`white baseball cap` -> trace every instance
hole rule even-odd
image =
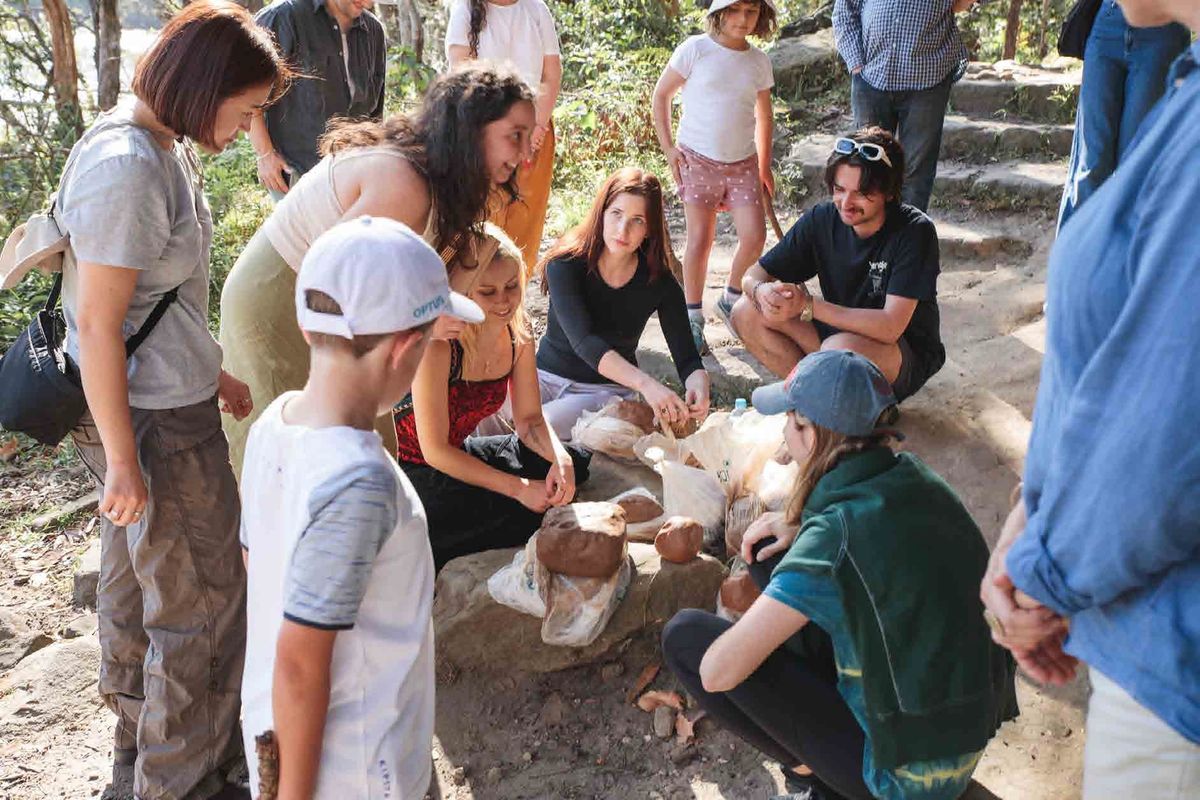
[[[706,15],[711,15],[720,11],[730,6],[740,0],[712,0],[706,11]],[[778,12],[774,0],[761,0],[765,5],[769,6],[772,10]]]
[[[398,332],[424,325],[445,314],[472,323],[482,322],[485,315],[479,306],[466,297],[450,290],[445,265],[436,252],[406,225],[392,219],[364,216],[340,223],[319,236],[306,253],[297,277],[295,299],[299,326],[302,330],[349,338]],[[331,297],[342,309],[341,315],[319,312],[307,308],[306,291],[315,289]]]

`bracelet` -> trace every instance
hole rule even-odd
[[[271,149],[261,154],[256,154],[256,161],[259,162],[276,153],[275,149]]]

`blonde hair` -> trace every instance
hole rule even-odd
[[[483,272],[497,260],[512,262],[517,266],[520,297],[508,326],[515,345],[519,347],[532,337],[529,322],[524,305],[529,274],[521,250],[500,227],[490,222],[486,222],[481,232],[474,235],[473,251],[476,255],[475,277],[468,291],[474,291]],[[466,325],[458,340],[463,350],[463,372],[466,373],[466,364],[474,360],[478,352],[478,339],[483,323]]]
[[[880,429],[867,436],[861,437],[849,436],[818,425],[796,413],[794,420],[789,420],[786,424],[803,424],[811,427],[815,435],[814,445],[808,459],[800,465],[800,471],[785,510],[786,521],[791,525],[799,526],[804,508],[817,483],[847,455],[877,448],[889,448],[898,435],[890,429]]]

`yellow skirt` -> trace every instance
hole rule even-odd
[[[229,442],[230,458],[236,475],[240,478],[246,442],[250,427],[266,407],[284,392],[302,389],[307,381],[309,369],[309,349],[297,324],[295,309],[295,273],[260,229],[252,238],[230,272],[222,291],[219,339],[223,349],[223,365],[225,370],[249,386],[254,406],[252,413],[241,421],[223,414],[223,427]],[[390,455],[395,453],[396,437],[390,414],[377,419],[376,429]]]

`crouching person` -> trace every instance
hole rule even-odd
[[[778,244],[749,269],[742,281],[743,297],[733,307],[731,323],[749,351],[775,375],[786,376],[801,358],[819,350],[849,350],[865,356],[883,372],[899,402],[914,394],[945,363],[936,293],[940,251],[934,224],[922,211],[899,202],[905,168],[904,153],[895,138],[880,128],[870,128],[836,140],[823,176],[832,198],[805,212]],[[818,277],[822,299],[812,297],[804,283]]]
[[[1012,661],[991,639],[976,588],[989,558],[984,539],[952,489],[913,455],[897,454],[887,445],[892,433],[876,427],[880,414],[895,402],[884,375],[863,356],[832,350],[805,358],[786,380],[754,391],[753,406],[765,414],[787,412],[785,442],[802,471],[786,511],[760,519],[746,534],[743,553],[761,564],[776,560],[765,590],[736,624],[699,610],[682,610],[663,631],[664,658],[698,703],[729,729],[781,764],[790,791],[813,800],[835,798],[956,799],[964,790],[988,740],[1003,721],[1016,716]]]
[[[477,323],[483,316],[477,305],[450,291],[440,256],[405,225],[388,219],[364,217],[338,225],[317,239],[303,261],[296,288],[297,321],[311,347],[309,379],[303,390],[284,393],[270,405],[250,431],[243,474],[243,537],[248,569],[248,644],[242,694],[245,742],[255,796],[269,797],[276,779],[278,798],[422,798],[429,783],[434,712],[432,606],[434,570],[421,501],[374,431],[375,419],[406,394],[425,348],[429,326],[443,313]],[[259,758],[256,738],[273,730],[278,758]]]

